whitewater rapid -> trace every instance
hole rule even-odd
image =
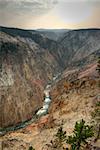
[[[36,114],[38,116],[46,115],[48,112],[48,111],[51,101],[50,95],[50,91],[51,85],[47,85],[44,91],[45,99],[44,97],[44,102],[42,108],[39,110],[38,111]]]

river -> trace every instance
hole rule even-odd
[[[35,121],[36,121],[37,118],[47,114],[48,112],[49,106],[51,102],[50,94],[50,90],[51,86],[50,84],[48,85],[47,85],[44,91],[45,99],[44,97],[44,102],[42,108],[39,110],[38,111],[32,118],[31,120],[28,120],[19,124],[18,125],[5,128],[1,128],[0,131],[0,136],[4,135],[5,134],[9,131],[13,131],[26,127],[28,125],[29,125]]]
[[[51,102],[50,93],[50,91],[51,85],[47,85],[44,91],[45,99],[44,97],[44,102],[42,108],[35,114],[38,116],[42,116],[47,114],[48,112],[49,107]]]
[[[49,107],[52,100],[50,96],[50,92],[52,85],[53,84],[49,84],[45,87],[44,94],[45,96],[42,108],[37,111],[39,112],[36,112],[36,113],[32,118],[31,120],[28,120],[17,125],[5,128],[1,128],[0,131],[0,136],[4,135],[5,134],[9,131],[13,131],[26,127],[26,126],[31,124],[32,123],[36,121],[36,119],[42,116],[47,114],[48,112]],[[60,74],[57,74],[53,79],[53,83],[58,81]]]

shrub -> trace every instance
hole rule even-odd
[[[58,130],[56,135],[55,136],[57,137],[58,141],[59,147],[62,147],[64,141],[66,141],[66,131],[63,131],[63,127],[61,126]]]
[[[67,139],[67,143],[71,145],[71,150],[80,150],[82,146],[83,145],[87,144],[87,139],[93,136],[93,127],[88,125],[85,125],[85,121],[83,119],[79,122],[80,123],[76,122],[75,127],[73,132],[75,133],[73,135],[68,137]]]
[[[30,145],[29,150],[36,150],[31,146]]]

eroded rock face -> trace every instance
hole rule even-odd
[[[58,47],[62,50],[60,52],[59,50],[59,55],[60,59],[62,56],[63,61],[63,65],[66,65],[72,68],[72,66],[83,66],[83,64],[88,64],[92,60],[93,62],[93,56],[96,55],[95,58],[99,55],[100,55],[100,29],[79,29],[81,30],[76,30],[70,31],[66,33],[62,37],[59,41],[60,47]]]
[[[58,65],[56,61],[53,56],[49,53],[49,51],[42,48],[36,43],[30,39],[29,38],[15,37],[11,36],[4,32],[1,32],[0,37],[0,48],[1,46],[0,53],[0,127],[5,127],[18,124],[19,123],[29,119],[34,115],[35,111],[39,109],[42,105],[43,97],[43,93],[44,87],[49,79],[50,80],[51,80],[55,71],[55,68],[59,69]]]
[[[43,100],[43,93],[44,87],[47,83],[47,82],[52,80],[55,75],[63,70],[70,65],[78,67],[83,65],[87,60],[91,60],[91,56],[93,58],[92,61],[94,60],[94,57],[98,55],[100,50],[100,30],[82,30],[70,31],[63,36],[58,43],[43,36],[36,31],[23,30],[19,29],[7,28],[1,27],[0,36],[0,127],[6,127],[11,125],[15,125],[20,122],[24,121],[31,118],[36,111],[42,106]],[[82,58],[84,53],[84,59]],[[64,85],[68,86],[69,89],[69,85]]]
[[[75,71],[75,69],[72,73],[72,70],[68,71],[66,71],[65,76],[66,77],[62,76],[64,77],[58,81],[53,87],[50,93],[51,96],[53,100],[50,106],[49,111],[50,114],[55,112],[56,111],[57,111],[64,107],[65,103],[64,102],[66,99],[66,103],[69,107],[65,110],[64,109],[64,113],[70,110],[70,113],[73,109],[74,110],[76,104],[77,111],[79,103],[81,102],[82,96],[82,92],[84,97],[87,96],[91,98],[91,100],[94,96],[92,103],[98,100],[93,101],[97,95],[98,98],[99,94],[98,94],[99,89],[98,85],[100,81],[98,71],[97,73],[96,68],[97,64],[92,64],[85,67],[81,71],[79,70]],[[74,94],[78,96],[79,96],[79,98],[80,102],[78,102],[78,98],[77,100],[75,96],[73,96]],[[88,91],[92,89],[93,91],[93,93],[89,95]],[[95,92],[97,93],[96,95],[94,94]],[[79,105],[82,106],[83,106],[83,104]],[[90,112],[92,109],[91,107]],[[73,101],[70,100],[73,99]],[[86,92],[88,93],[85,93]],[[85,103],[85,100],[84,101]]]

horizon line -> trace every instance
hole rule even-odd
[[[3,28],[1,27],[6,28],[15,29],[28,30],[76,30],[89,29],[100,29],[99,27],[90,27],[76,28],[61,28],[63,27],[59,28],[23,28],[11,26],[6,26],[0,25],[0,28]]]

